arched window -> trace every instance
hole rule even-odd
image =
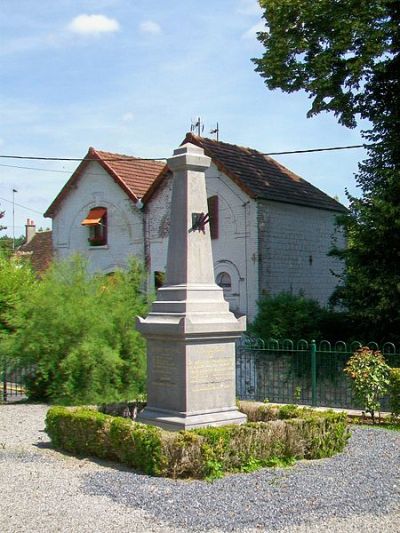
[[[80,224],[89,227],[89,234],[88,241],[91,246],[103,246],[107,244],[107,209],[103,207],[96,207],[91,209],[85,219]]]
[[[232,287],[231,279],[230,275],[226,272],[222,272],[217,275],[216,281],[217,285],[224,289],[225,290],[230,290]]]

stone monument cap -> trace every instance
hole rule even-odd
[[[204,170],[210,166],[211,158],[205,155],[203,149],[191,143],[185,143],[185,144],[174,150],[174,155],[170,158],[167,159],[167,165],[172,170],[178,170],[182,169],[200,171]]]

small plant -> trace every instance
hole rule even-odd
[[[294,397],[295,401],[300,401],[302,393],[302,388],[300,386],[296,386],[294,392]]]
[[[343,371],[352,379],[352,386],[357,400],[361,402],[365,411],[371,415],[373,424],[375,424],[375,412],[380,410],[380,399],[388,390],[390,382],[390,367],[386,364],[381,352],[372,350],[367,347],[362,347],[353,354]]]
[[[400,368],[392,368],[390,372],[390,384],[389,388],[390,400],[390,406],[392,414],[393,419],[396,420],[400,419]]]
[[[285,419],[289,419],[298,417],[302,413],[301,409],[297,406],[292,404],[286,404],[288,405],[284,405],[279,408],[279,419],[283,420]]]

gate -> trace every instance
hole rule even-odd
[[[31,376],[33,372],[33,367],[20,367],[13,365],[9,362],[6,361],[3,365],[3,369],[1,373],[0,390],[0,398],[3,402],[12,401],[18,401],[26,398],[25,383],[27,378]]]

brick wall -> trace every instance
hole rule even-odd
[[[260,261],[259,266],[261,291],[273,294],[286,291],[296,294],[303,291],[306,296],[316,299],[322,304],[326,304],[337,283],[337,279],[332,275],[331,270],[341,273],[342,265],[337,259],[326,256],[332,247],[333,239],[337,239],[339,243],[344,243],[343,235],[335,229],[335,220],[337,213],[318,209],[275,202],[260,201],[258,207],[258,222],[260,229]]]

